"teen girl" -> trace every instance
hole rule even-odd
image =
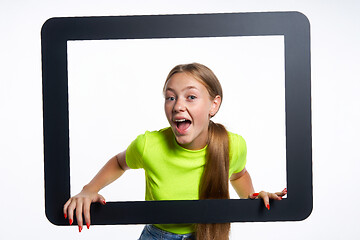
[[[79,194],[69,199],[64,206],[64,215],[72,225],[75,209],[80,233],[83,227],[83,216],[88,229],[90,225],[90,203],[95,202],[105,203],[105,198],[97,193],[104,187],[118,178],[128,169],[144,168],[146,175],[146,200],[184,200],[207,199],[229,199],[228,185],[229,180],[240,198],[262,198],[266,208],[270,210],[269,199],[280,200],[286,193],[286,189],[277,193],[270,193],[263,191],[255,194],[249,173],[245,170],[246,156],[246,145],[244,139],[239,135],[229,132],[221,125],[209,120],[218,112],[222,99],[222,88],[217,78],[211,70],[205,66],[197,63],[178,65],[171,70],[164,85],[163,91],[165,98],[165,111],[170,127],[158,131],[148,132],[137,137],[126,150],[111,158],[92,180]],[[146,225],[139,240],[158,239],[170,239],[225,240],[229,238],[230,223],[223,223],[219,224],[166,224]]]

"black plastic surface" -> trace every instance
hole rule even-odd
[[[187,38],[237,36],[259,36],[280,35],[284,36],[285,52],[286,143],[286,162],[288,197],[281,201],[272,202],[270,211],[265,209],[261,200],[233,200],[169,201],[139,202],[110,202],[105,206],[94,204],[91,211],[92,224],[176,223],[225,222],[254,221],[294,221],[306,219],[311,213],[313,205],[312,196],[312,158],[311,113],[310,44],[310,27],[308,19],[302,14],[297,12],[267,12],[263,13],[239,13],[137,16],[87,17],[53,18],[45,22],[41,31],[42,43],[43,99],[45,194],[45,205],[46,215],[50,222],[57,225],[65,225],[69,223],[63,218],[62,207],[70,196],[70,174],[68,97],[67,40],[143,39],[156,38]]]

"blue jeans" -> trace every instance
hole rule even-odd
[[[195,238],[194,234],[183,234],[183,235],[171,233],[158,228],[152,225],[146,225],[144,228],[140,237],[138,240],[195,240]]]

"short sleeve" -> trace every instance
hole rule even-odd
[[[237,173],[240,172],[245,168],[246,162],[246,158],[247,152],[246,143],[243,137],[239,135],[233,133],[229,133],[229,159],[230,163],[229,170],[229,178],[233,173]]]
[[[126,151],[126,162],[129,167],[133,169],[143,168],[143,154],[146,142],[146,135],[144,134],[140,135],[129,145],[129,146]]]

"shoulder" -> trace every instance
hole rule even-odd
[[[241,158],[246,156],[247,152],[247,148],[245,139],[241,136],[241,135],[230,132],[228,132],[229,140],[229,151],[230,159],[235,158]]]
[[[240,172],[245,168],[246,162],[246,158],[247,152],[246,143],[243,137],[240,135],[230,132],[228,132],[229,140],[229,153],[230,167],[229,172],[231,177],[231,174]]]
[[[138,135],[136,139],[135,138],[134,143],[139,144],[144,146],[149,144],[153,146],[154,144],[159,143],[168,142],[170,138],[171,140],[172,134],[172,132],[170,127],[169,127],[154,131],[146,131],[145,133]]]
[[[154,141],[160,140],[164,140],[172,137],[172,132],[170,127],[169,127],[154,131],[147,131],[143,134],[138,136],[138,137],[141,136],[147,140]]]
[[[154,154],[154,152],[161,152],[161,149],[166,149],[168,140],[172,133],[171,129],[166,128],[156,131],[146,131],[145,133],[138,135],[136,139],[129,145],[126,151],[126,162],[130,168],[140,168],[145,167],[146,157]],[[170,134],[169,132],[170,129]]]
[[[247,148],[246,147],[246,142],[245,140],[241,135],[234,133],[228,131],[229,141],[230,146],[238,146]]]

